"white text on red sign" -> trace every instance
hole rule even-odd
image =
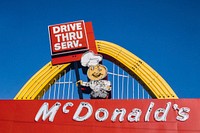
[[[189,117],[190,108],[186,107],[179,107],[179,105],[175,104],[171,105],[173,104],[171,102],[167,102],[165,108],[160,108],[156,109],[154,113],[153,112],[154,102],[150,102],[150,103],[147,110],[142,110],[139,108],[133,108],[131,112],[129,112],[127,118],[128,122],[139,122],[141,119],[141,115],[144,111],[145,114],[143,118],[145,122],[149,122],[150,120],[150,116],[153,115],[155,121],[159,122],[163,121],[161,122],[167,121],[168,112],[172,109],[173,110],[178,113],[175,119],[182,122],[186,121]],[[75,112],[73,116],[73,120],[76,121],[80,121],[78,122],[84,121],[90,118],[93,113],[95,113],[95,120],[102,122],[107,120],[109,115],[111,114],[111,121],[114,122],[116,121],[118,116],[120,122],[122,122],[125,120],[126,108],[120,108],[122,109],[116,108],[112,111],[114,112],[110,112],[105,108],[99,108],[94,112],[93,108],[91,104],[87,102],[81,102]],[[49,105],[46,101],[44,103],[36,114],[35,119],[36,123],[42,116],[42,120],[45,121],[48,117],[50,122],[53,122],[58,110],[61,106],[61,102],[56,102],[49,110]],[[62,110],[64,114],[68,114],[71,110],[67,108],[73,108],[74,104],[72,102],[68,102],[63,105]],[[82,115],[80,115],[83,109],[87,109],[87,110],[86,114]],[[100,115],[101,112],[104,115]]]
[[[85,30],[84,22],[82,21],[77,21],[77,22],[61,24],[59,25],[50,26],[51,38],[52,51],[55,52],[72,51],[78,49],[88,48],[87,47],[87,40]]]

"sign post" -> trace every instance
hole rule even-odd
[[[80,76],[78,68],[78,63],[76,62],[72,63],[74,64],[74,66],[76,77],[76,81],[79,81],[80,80]],[[79,99],[83,99],[83,96],[80,84],[77,84],[78,90]]]

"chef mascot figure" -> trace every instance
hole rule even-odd
[[[81,80],[77,81],[76,85],[81,85],[83,92],[86,91],[90,93],[91,100],[92,99],[110,99],[111,97],[111,82],[105,79],[107,76],[107,68],[103,65],[98,63],[101,62],[103,58],[102,55],[98,54],[95,54],[91,51],[87,51],[89,52],[84,53],[81,58],[81,65],[85,67],[89,67],[87,71],[87,75],[89,79],[89,82],[84,82]]]

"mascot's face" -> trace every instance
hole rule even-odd
[[[107,75],[107,68],[105,66],[98,64],[99,65],[89,67],[88,71],[87,72],[88,78],[91,80],[99,80],[105,78]]]

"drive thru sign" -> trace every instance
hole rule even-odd
[[[52,62],[55,66],[55,64],[59,64],[76,61],[80,60],[80,57],[82,53],[88,50],[95,50],[92,48],[96,47],[93,45],[95,45],[94,36],[91,23],[90,22],[84,23],[83,19],[79,21],[72,22],[59,24],[49,26],[49,32],[51,48]]]

